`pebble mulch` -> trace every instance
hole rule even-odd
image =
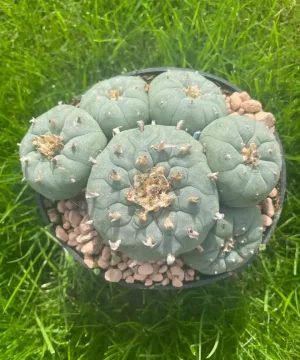
[[[244,115],[249,117],[255,120],[260,122],[264,122],[267,127],[272,131],[275,131],[275,118],[272,113],[263,111],[262,105],[258,100],[251,99],[250,95],[246,92],[235,92],[230,95],[224,94],[225,100],[229,114],[234,115]]]
[[[103,270],[105,279],[111,282],[118,282],[122,280],[128,283],[134,283],[139,282],[149,287],[158,284],[164,286],[170,284],[174,287],[182,287],[184,282],[194,281],[197,277],[195,270],[185,266],[180,258],[175,259],[174,263],[169,265],[164,261],[149,261],[143,262],[132,259],[118,251],[113,250],[109,246],[105,244],[94,229],[87,215],[87,205],[83,198],[78,197],[71,200],[61,200],[57,202],[56,207],[48,208],[47,213],[50,221],[56,225],[55,232],[57,238],[71,247],[76,249],[77,252],[82,254],[84,262],[88,268],[99,268]]]

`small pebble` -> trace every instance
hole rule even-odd
[[[108,260],[109,261],[111,257],[111,251],[109,246],[104,246],[103,250],[102,251],[101,257],[105,260]]]
[[[129,275],[131,276],[126,277],[125,280],[126,283],[130,283],[130,284],[134,283],[135,280],[133,276]]]
[[[166,264],[162,265],[159,269],[159,273],[164,273],[168,270],[168,266]]]
[[[142,275],[149,275],[153,273],[153,266],[149,263],[145,263],[141,265],[138,268],[138,273]]]
[[[77,207],[77,206],[75,202],[71,200],[67,200],[66,202],[65,200],[65,207],[70,210],[76,209]]]
[[[84,235],[82,234],[81,234],[78,236],[77,241],[81,243],[89,241],[93,238],[97,236],[97,232],[94,230],[89,233]]]
[[[106,259],[105,261],[102,257],[99,257],[97,261],[98,266],[102,269],[106,269],[109,267],[109,263]]]
[[[90,255],[96,255],[100,250],[100,246],[99,242],[92,240],[86,243],[82,246],[81,251],[83,254]]]
[[[183,284],[181,280],[179,278],[175,277],[172,279],[172,283],[173,287],[174,287],[178,288],[183,286]]]
[[[75,227],[79,225],[82,219],[82,217],[77,210],[70,210],[69,214],[68,219],[72,226]]]
[[[66,230],[68,230],[72,227],[71,226],[70,222],[66,221],[63,223],[63,228]]]
[[[68,245],[72,247],[77,247],[75,246],[80,245],[76,240],[76,238],[74,239],[69,240],[71,239],[68,240]]]
[[[181,268],[177,265],[170,267],[170,271],[173,278],[174,276],[177,277],[181,282],[184,278],[184,272],[182,268]]]
[[[165,264],[165,261],[163,260],[159,260],[155,262],[157,263],[156,264],[160,266]]]
[[[88,234],[89,232],[93,231],[93,226],[92,226],[89,224],[88,224],[81,222],[79,226],[81,234],[84,235]]]
[[[78,235],[82,234],[80,233],[80,229],[79,226],[78,226],[74,228],[74,232]]]
[[[268,196],[272,198],[276,197],[278,195],[278,191],[277,188],[273,188],[273,189],[269,194]]]
[[[92,269],[96,267],[96,264],[94,258],[90,256],[84,256],[84,262],[88,268]]]
[[[255,115],[255,119],[258,121],[264,122],[267,127],[271,128],[275,123],[275,118],[273,114],[269,112],[259,111],[261,112],[256,113]]]
[[[59,200],[56,206],[57,210],[62,214],[64,213],[66,209],[65,202],[64,200],[60,200],[60,202]]]
[[[243,115],[245,112],[246,111],[242,108],[240,108],[237,113],[240,115]]]
[[[68,239],[68,235],[67,233],[63,228],[62,226],[58,225],[57,227],[56,225],[55,233],[57,238],[65,242],[67,242],[69,238]]]
[[[47,214],[50,222],[56,224],[58,224],[60,221],[60,216],[56,209],[54,208],[52,208],[47,210]]]
[[[157,274],[153,274],[149,276],[150,279],[155,282],[161,282],[163,279],[163,275],[160,273],[155,273]]]
[[[145,281],[144,285],[148,287],[153,285],[153,281],[149,278],[148,277]]]
[[[69,232],[68,236],[68,240],[73,242],[74,241],[78,242],[76,240],[76,239],[78,235],[73,231],[72,231],[70,232]]]
[[[230,96],[230,106],[233,111],[237,111],[240,107],[242,103],[242,101],[240,97],[239,93],[235,92]]]
[[[135,280],[140,281],[144,281],[147,277],[147,275],[144,275],[136,273],[133,275]]]
[[[263,225],[264,227],[268,227],[271,226],[271,225],[273,221],[271,220],[273,219],[268,216],[264,214],[262,216],[263,221]]]
[[[187,273],[185,273],[184,278],[184,280],[188,282],[189,281],[194,281],[194,276],[192,276]]]
[[[162,286],[165,286],[169,284],[170,282],[171,281],[167,278],[164,278],[161,283]]]
[[[122,274],[121,270],[117,269],[111,269],[113,268],[106,270],[104,277],[105,275],[105,280],[109,281],[110,282],[119,282],[122,278]]]
[[[250,113],[256,113],[262,110],[262,106],[260,102],[256,100],[250,99],[252,100],[247,100],[242,103],[241,106],[245,111],[245,112]]]
[[[262,208],[262,212],[268,216],[272,218],[274,216],[275,212],[273,202],[271,198],[269,197],[263,201]]]
[[[195,275],[195,270],[190,268],[186,270],[186,273],[190,276],[194,277]]]
[[[244,91],[240,93],[239,94],[239,95],[242,101],[246,101],[251,99],[250,95],[245,91]]]

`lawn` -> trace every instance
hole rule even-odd
[[[299,201],[300,155],[300,46],[299,9],[293,0],[238,1],[194,0],[135,1],[131,0],[63,0],[2,0],[0,4],[0,127],[0,227],[0,360],[56,359],[71,360],[198,359],[253,359],[257,360],[300,359],[300,277],[299,258],[300,238]],[[49,236],[36,210],[34,194],[22,181],[17,146],[28,126],[28,121],[61,101],[67,102],[96,81],[123,72],[154,66],[176,66],[200,69],[223,77],[250,92],[253,97],[261,100],[265,108],[276,115],[278,132],[284,145],[288,172],[288,192],[280,223],[268,247],[249,268],[236,278],[194,290],[171,292],[134,291],[102,283],[98,277],[77,265]]]

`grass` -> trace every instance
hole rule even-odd
[[[300,245],[299,194],[300,133],[299,110],[300,106],[299,57],[299,12],[295,0],[202,1],[192,0],[171,1],[45,0],[3,0],[0,4],[0,120],[1,124],[0,179],[0,312],[0,360],[58,359],[75,360],[88,359],[119,360],[132,359],[151,360],[228,359],[283,360],[300,358],[300,284],[299,249]],[[28,119],[45,111],[61,100],[67,102],[97,80],[134,69],[167,65],[196,68],[222,76],[235,83],[262,101],[266,109],[276,114],[277,128],[284,145],[288,170],[288,193],[281,221],[267,249],[251,267],[237,278],[195,290],[171,292],[134,291],[102,283],[97,277],[76,265],[47,234],[36,210],[33,192],[21,180],[17,146],[28,126]]]

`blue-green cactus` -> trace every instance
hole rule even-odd
[[[106,138],[96,121],[85,111],[70,105],[58,105],[35,119],[32,119],[31,126],[20,144],[20,152],[23,175],[31,187],[41,194],[48,198],[53,200],[70,198],[78,194],[86,185],[91,168],[94,159],[105,146],[107,142]]]
[[[149,110],[147,90],[147,84],[142,78],[133,76],[117,76],[112,78],[105,80],[99,82],[90,88],[82,97],[80,103],[80,107],[84,109],[95,118],[108,139],[112,137],[114,129],[119,127],[123,130],[133,128],[136,126],[137,121],[149,122]]]
[[[164,125],[175,125],[180,121],[184,121],[184,126],[190,134],[200,130],[216,119],[227,114],[226,104],[220,88],[197,72],[187,71],[170,70],[159,75],[151,82],[149,90],[150,119],[156,121],[156,123]]]
[[[202,247],[182,255],[184,262],[188,265],[204,274],[215,275],[234,270],[246,264],[253,255],[257,252],[262,241],[262,234],[263,230],[261,213],[256,207],[242,208],[227,208],[225,207],[220,210],[224,216],[220,216],[214,227],[209,233],[206,239],[200,246]]]
[[[247,116],[228,116],[216,120],[205,128],[201,134],[200,140],[205,149],[208,165],[216,175],[216,181],[219,193],[221,203],[230,207],[245,207],[256,204],[266,198],[268,194],[278,182],[282,165],[282,157],[279,145],[273,133],[263,124],[248,118]]]
[[[155,125],[144,126],[140,123],[140,130],[136,129],[128,130],[117,134],[97,158],[97,162],[93,167],[88,183],[86,195],[88,203],[89,214],[95,227],[105,242],[110,244],[113,249],[118,249],[133,258],[140,260],[153,260],[166,258],[170,262],[179,254],[192,250],[203,241],[214,223],[214,216],[219,211],[218,198],[215,183],[208,178],[210,171],[207,165],[201,144],[185,132],[171,127]]]

